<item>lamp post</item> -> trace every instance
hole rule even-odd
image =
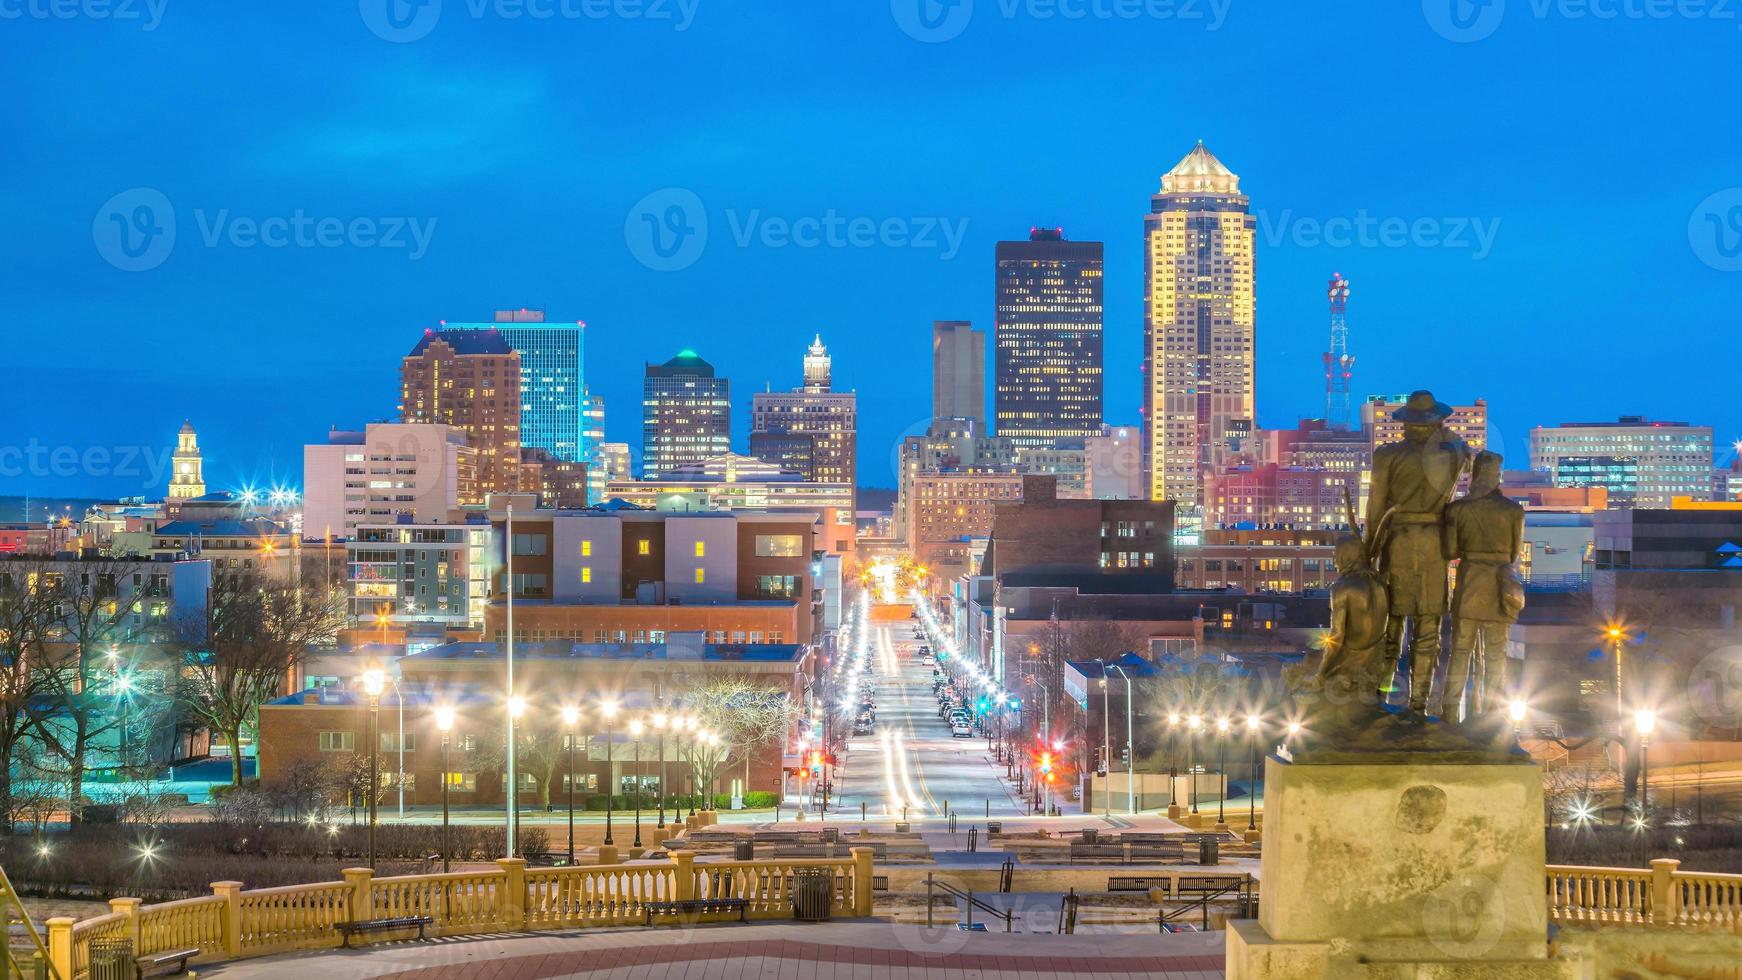
[[[695,816],[696,788],[697,778],[695,769],[696,745],[701,733],[700,720],[696,715],[692,714],[685,718],[685,727],[690,737],[686,744],[687,752],[687,795],[688,817],[693,820]]]
[[[1169,779],[1168,788],[1169,794],[1168,805],[1170,809],[1176,805],[1175,783],[1177,778],[1177,729],[1181,719],[1177,712],[1170,712],[1167,717],[1169,740],[1168,746],[1169,758]]]
[[[1102,754],[1105,777],[1104,786],[1104,818],[1110,819],[1111,781],[1110,730],[1110,712],[1109,687],[1106,676],[1107,666],[1103,659],[1101,663],[1101,675],[1099,682],[1103,698],[1103,741]]]
[[[1640,814],[1641,830],[1649,824],[1648,755],[1647,751],[1650,736],[1655,726],[1655,716],[1652,711],[1643,709],[1636,712],[1634,716],[1635,727],[1640,739]]]
[[[1255,815],[1256,790],[1258,781],[1258,767],[1257,746],[1262,720],[1255,714],[1249,714],[1246,720],[1249,744],[1249,759],[1252,784],[1248,787],[1249,809],[1248,831],[1256,830]]]
[[[1223,717],[1217,719],[1216,726],[1218,737],[1218,761],[1221,789],[1218,795],[1218,825],[1225,825],[1225,802],[1228,785],[1226,763],[1226,755],[1227,737],[1231,726],[1229,719]]]
[[[506,776],[508,807],[505,815],[506,829],[506,857],[513,858],[517,851],[518,809],[518,783],[514,703],[515,703],[514,654],[514,595],[516,591],[513,560],[515,551],[514,520],[514,508],[512,502],[506,505],[505,540],[506,629],[504,635],[505,665],[505,695],[508,699],[506,717]]]
[[[442,844],[442,869],[444,874],[449,871],[450,850],[449,831],[449,802],[451,763],[451,751],[450,734],[455,721],[454,709],[447,707],[439,707],[435,713],[435,722],[441,734],[442,758],[442,793],[443,815]]]
[[[1199,812],[1198,799],[1197,760],[1196,755],[1198,744],[1198,733],[1202,725],[1202,720],[1199,716],[1194,714],[1188,718],[1188,767],[1190,774],[1190,787],[1189,791],[1190,811],[1193,815]]]
[[[1128,806],[1128,814],[1135,815],[1137,811],[1135,787],[1135,749],[1133,740],[1134,712],[1133,692],[1131,679],[1123,664],[1114,664],[1112,668],[1118,670],[1125,683],[1127,691],[1127,716],[1126,747]]]
[[[561,717],[568,734],[567,739],[568,825],[567,863],[572,867],[575,859],[574,848],[575,833],[574,829],[575,801],[574,797],[577,774],[575,766],[575,745],[578,734],[577,730],[580,713],[578,709],[572,706],[562,708]]]
[[[658,740],[660,779],[658,795],[658,820],[656,827],[665,828],[665,803],[667,784],[666,745],[666,732],[671,719],[665,712],[656,712],[652,717],[652,725]]]
[[[614,729],[612,724],[617,714],[617,704],[613,701],[605,701],[599,709],[605,721],[606,733],[607,789],[607,816],[603,844],[613,845],[612,820],[614,793],[616,782],[614,762]]]
[[[509,750],[510,766],[510,777],[508,793],[509,801],[509,825],[511,829],[513,846],[517,854],[520,817],[518,771],[513,767],[514,749],[511,743]],[[515,724],[524,716],[526,709],[526,702],[524,698],[516,696],[509,698],[507,705],[510,731],[514,730]]]
[[[629,727],[634,749],[635,776],[633,790],[635,809],[633,846],[638,848],[642,846],[641,829],[641,792],[642,788],[641,767],[641,739],[645,731],[645,724],[640,718],[631,720]]]
[[[385,673],[378,668],[369,668],[363,675],[364,688],[369,697],[369,731],[370,757],[368,799],[368,830],[367,837],[368,865],[372,870],[376,864],[376,836],[378,781],[378,704],[385,685]]]

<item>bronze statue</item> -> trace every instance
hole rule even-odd
[[[1384,665],[1394,670],[1404,649],[1404,631],[1408,629],[1407,705],[1412,712],[1425,713],[1441,650],[1442,622],[1447,609],[1448,563],[1442,544],[1443,515],[1472,456],[1470,448],[1443,425],[1453,411],[1427,391],[1416,391],[1392,417],[1405,425],[1405,440],[1375,449],[1367,525],[1378,532],[1379,572],[1387,585],[1389,603]]]
[[[1485,451],[1476,457],[1468,495],[1446,507],[1444,523],[1444,551],[1448,558],[1459,561],[1452,607],[1454,632],[1441,708],[1441,717],[1453,718],[1462,699],[1473,666],[1476,673],[1471,706],[1465,717],[1475,719],[1502,709],[1508,627],[1516,622],[1524,605],[1524,589],[1515,567],[1521,556],[1524,521],[1524,507],[1501,494],[1502,456]]]
[[[1371,567],[1368,544],[1358,537],[1348,535],[1336,542],[1335,561],[1339,577],[1331,587],[1331,623],[1315,685],[1328,700],[1327,715],[1345,719],[1364,710],[1361,706],[1371,706],[1379,682],[1388,614],[1388,599],[1384,583]]]

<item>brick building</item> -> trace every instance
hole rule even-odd
[[[521,356],[495,331],[427,331],[402,362],[401,418],[406,423],[435,423],[451,426],[464,433],[477,455],[477,494],[502,493],[519,491],[521,476]],[[460,506],[481,505],[482,499],[461,499]]]

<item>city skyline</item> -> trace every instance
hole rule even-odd
[[[832,15],[706,7],[687,28],[632,19],[551,23],[453,15],[413,44],[383,40],[348,7],[284,25],[251,11],[170,11],[149,31],[102,19],[25,23],[53,43],[25,46],[7,70],[20,79],[81,78],[4,113],[20,144],[15,189],[7,197],[18,233],[5,248],[22,325],[13,343],[21,363],[49,364],[74,336],[101,353],[81,374],[88,397],[57,405],[52,372],[31,372],[0,396],[12,448],[161,450],[184,418],[200,427],[212,486],[298,484],[301,447],[330,430],[393,417],[393,370],[416,335],[445,319],[484,321],[495,308],[539,307],[589,322],[588,385],[612,407],[606,439],[633,443],[641,364],[693,346],[746,393],[786,381],[785,355],[820,332],[834,338],[835,388],[860,392],[861,485],[888,486],[898,438],[923,426],[929,394],[920,372],[887,372],[884,362],[923,364],[932,320],[996,321],[986,288],[995,246],[1040,221],[1107,246],[1106,421],[1136,425],[1141,397],[1141,244],[1130,221],[1176,159],[1200,138],[1241,175],[1258,217],[1258,425],[1280,429],[1321,412],[1325,277],[1338,270],[1361,284],[1355,397],[1430,387],[1452,400],[1491,399],[1497,447],[1522,462],[1532,426],[1639,414],[1711,424],[1722,447],[1742,431],[1742,416],[1679,378],[1679,346],[1645,347],[1625,388],[1581,382],[1604,374],[1639,322],[1682,323],[1712,364],[1735,360],[1737,277],[1723,239],[1700,241],[1703,213],[1723,232],[1737,109],[1700,80],[1700,65],[1733,54],[1734,31],[1696,18],[1613,22],[1516,15],[1475,44],[1444,37],[1420,11],[1232,11],[1222,24],[983,15],[945,44],[915,40],[883,8]],[[161,194],[179,229],[172,251],[141,272],[107,259],[93,219],[134,188]],[[580,47],[600,85],[659,51],[694,53],[665,76],[638,81],[651,115],[622,114],[608,100],[565,104],[560,77],[536,62]],[[663,272],[625,234],[640,205],[699,201],[712,234],[685,267]],[[405,247],[266,247],[235,224],[296,217],[370,221]],[[0,494],[103,496],[155,492],[138,478],[93,474],[80,464],[69,477],[16,465],[0,472]],[[903,221],[909,244],[802,248],[789,235],[801,219]],[[1044,85],[986,69],[1037,56],[1073,66],[1104,98],[1089,110],[1069,113]],[[1152,98],[1209,70],[1261,66],[1327,81],[1275,92],[1254,73],[1227,72],[1214,105]],[[1039,112],[1062,122],[1016,165],[985,160],[982,139]],[[1485,104],[1580,78],[1580,112],[1495,117]],[[1589,340],[1556,348],[1550,385],[1525,360],[1493,368],[1480,351],[1527,336]],[[223,100],[193,97],[173,117],[147,97],[229,70],[248,80]],[[733,78],[720,53],[745,40],[778,42],[789,60]],[[798,71],[834,84],[783,88],[767,121],[740,117],[735,100]],[[1116,83],[1160,45],[1177,52],[1149,92]],[[848,38],[914,77],[820,55]],[[1651,154],[1650,190],[1618,203],[1609,184]],[[270,73],[305,61],[331,76],[315,90]],[[1425,344],[1460,339],[1424,377],[1410,365]],[[528,164],[570,153],[591,186],[577,196],[572,171]],[[1653,119],[1649,128],[1589,127],[1589,114]],[[791,142],[809,119],[840,139]],[[102,148],[87,134],[105,129],[138,137]],[[294,373],[265,353],[269,339],[293,353]],[[680,90],[706,96],[679,109],[659,96]],[[1650,94],[1669,84],[1687,93],[1670,106]],[[221,150],[184,137],[196,129],[225,139]],[[1349,84],[1378,73],[1399,78],[1391,87]],[[69,153],[82,155],[78,180],[62,179]],[[1318,52],[1334,48],[1344,59],[1325,69]],[[225,42],[249,38],[247,62]]]

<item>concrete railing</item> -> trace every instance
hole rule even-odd
[[[339,923],[386,918],[429,917],[428,935],[455,936],[525,930],[639,925],[645,923],[650,903],[699,898],[745,899],[749,919],[791,919],[794,883],[800,869],[825,869],[831,884],[831,914],[866,917],[872,912],[873,848],[853,848],[849,858],[696,862],[691,852],[675,851],[669,861],[528,869],[523,859],[498,859],[495,870],[379,878],[368,868],[346,869],[344,881],[244,891],[240,882],[214,882],[212,895],[145,907],[135,898],[113,898],[110,913],[93,919],[50,918],[47,922],[50,963],[61,980],[88,980],[93,944],[126,943],[134,956],[199,948],[194,964],[340,946]]]
[[[1742,932],[1742,875],[1680,872],[1678,859],[1653,859],[1650,870],[1549,865],[1545,874],[1550,918],[1557,923],[1591,925],[1623,925]]]

